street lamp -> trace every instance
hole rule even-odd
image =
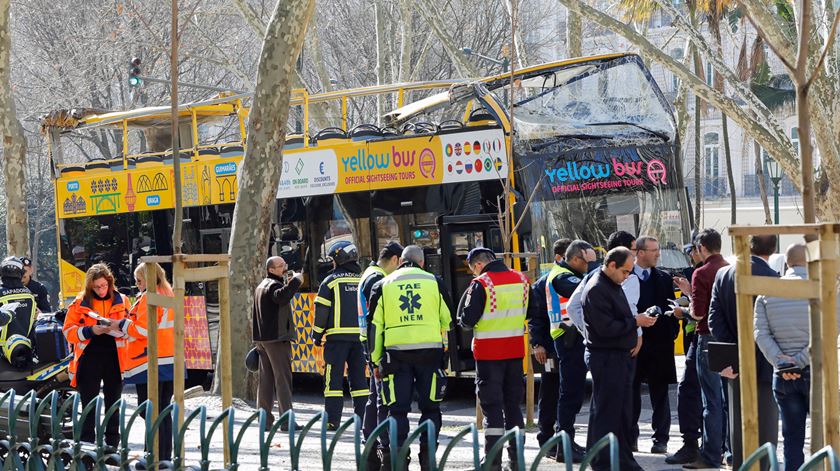
[[[768,175],[774,187],[774,221],[777,226],[780,222],[779,205],[779,188],[782,177],[782,170],[778,162],[773,159],[768,159],[766,163]]]
[[[503,72],[507,72],[510,62],[508,58],[506,57],[501,60],[492,58],[474,51],[469,47],[462,47],[461,52],[466,56],[475,56],[478,58],[497,65],[501,66]]]

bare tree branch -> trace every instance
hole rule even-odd
[[[808,88],[818,75],[819,75],[828,52],[833,46],[835,39],[837,28],[840,21],[840,10],[835,12],[831,27],[825,44],[822,50],[818,61],[810,77],[807,80],[806,85]]]

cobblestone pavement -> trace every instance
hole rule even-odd
[[[450,382],[450,396],[443,404],[443,427],[441,432],[438,456],[460,429],[475,421],[475,402],[474,387],[467,378]],[[320,378],[296,378],[294,406],[298,423],[302,425],[323,408]],[[637,459],[645,470],[678,470],[679,466],[664,464],[665,455],[647,454],[652,445],[650,424],[651,412],[646,396],[643,391],[643,409],[641,417],[641,434]],[[320,443],[320,423],[316,423],[311,432],[305,439],[300,456],[300,470],[322,470],[322,455]],[[260,463],[257,426],[253,425],[243,440],[238,461],[242,470],[257,470]],[[351,434],[342,437],[336,449],[331,470],[356,470]],[[287,435],[281,432],[272,442],[269,463],[272,469],[289,469],[291,465]],[[447,462],[446,469],[461,470],[472,469],[472,439],[468,437],[456,447]],[[193,424],[188,431],[186,456],[189,464],[196,464],[200,459],[198,426]],[[187,400],[188,411],[204,404],[208,410],[208,417],[216,417],[221,410],[220,399],[212,396],[204,396]],[[671,388],[672,427],[668,450],[673,454],[681,445],[676,414],[676,385]],[[527,433],[525,453],[527,462],[531,463],[538,452],[536,436],[536,426],[527,427]],[[588,398],[576,423],[578,443],[584,444],[588,417]],[[213,441],[215,445],[210,454],[213,469],[222,468],[222,438],[219,432]],[[238,400],[234,403],[237,409],[236,421],[239,426],[254,410],[253,405]],[[135,449],[141,449],[143,439],[140,427],[132,433],[131,440]],[[413,461],[410,470],[420,469],[417,461],[418,448],[416,444],[412,453]],[[561,465],[555,462],[544,462],[539,469],[561,469]],[[420,414],[415,409],[409,417],[413,425],[417,423]],[[348,397],[344,410],[346,419],[351,409],[351,404]],[[129,400],[133,405],[137,399],[129,393]],[[479,443],[483,448],[483,437],[479,433]]]

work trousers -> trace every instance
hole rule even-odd
[[[80,358],[76,374],[77,385],[76,387],[84,406],[98,396],[101,390],[104,396],[102,415],[117,401],[121,398],[123,387],[121,372],[117,352],[85,352]],[[106,425],[104,438],[107,445],[115,447],[119,446],[119,414],[113,414]],[[91,411],[87,416],[82,427],[81,441],[94,443],[95,439],[95,411]]]
[[[702,436],[703,408],[699,379],[697,373],[697,335],[689,334],[691,338],[685,357],[685,368],[681,379],[678,385],[678,419],[680,432],[685,443],[695,443]]]
[[[595,443],[609,433],[615,434],[619,447],[619,469],[623,471],[636,471],[642,469],[633,456],[630,441],[632,413],[632,393],[634,373],[634,361],[628,350],[595,350],[586,350],[586,362],[592,375],[593,387],[587,442],[587,448],[593,447]],[[611,469],[608,450],[604,449],[593,461],[593,470],[598,471]]]
[[[158,435],[159,451],[155,459],[159,461],[172,459],[173,439],[172,433],[173,427],[172,416],[170,412],[162,421],[158,430]],[[170,404],[172,400],[174,389],[172,381],[162,381],[158,383],[158,414]],[[148,383],[141,383],[136,385],[138,406],[148,399]],[[146,442],[144,449],[149,450],[150,444]],[[145,410],[144,408],[141,416],[146,420]]]
[[[575,436],[575,420],[582,407],[584,400],[587,370],[584,357],[585,349],[582,336],[575,331],[575,339],[571,346],[566,346],[564,337],[571,334],[568,332],[555,341],[555,347],[558,355],[559,371],[559,399],[557,405],[557,431],[566,431],[573,441]]]
[[[365,407],[363,423],[363,436],[368,439],[376,427],[384,421],[388,415],[388,406],[382,402],[382,380],[376,380],[372,371],[371,371],[369,385],[369,393]],[[379,448],[387,448],[389,441],[387,430],[378,437]]]
[[[416,391],[418,406],[421,414],[418,424],[430,419],[436,429],[434,435],[436,443],[441,426],[442,420],[440,404],[443,398],[439,386],[437,374],[438,367],[434,365],[403,362],[395,362],[388,365],[388,370],[383,381],[383,395],[389,403],[389,416],[394,418],[396,422],[397,448],[401,447],[407,438],[409,430],[408,414],[410,410],[413,397]],[[421,433],[420,438],[421,446],[427,446],[428,438],[426,433]]]
[[[259,381],[257,395],[257,402],[258,408],[265,410],[267,414],[267,427],[274,423],[273,409],[275,397],[278,403],[280,416],[292,408],[292,380],[291,357],[291,341],[277,341],[271,342],[257,341],[256,346],[259,353]]]
[[[522,358],[501,360],[476,360],[476,391],[484,418],[485,442],[485,453],[489,452],[506,431],[515,427],[524,428],[524,422],[521,407],[525,389],[522,362]],[[509,446],[509,456],[512,461],[516,460],[515,448]],[[497,457],[497,463],[501,458],[501,453]]]
[[[555,366],[551,372],[545,372],[541,373],[540,387],[538,398],[538,429],[537,440],[540,446],[547,442],[556,432],[558,403],[559,397],[559,374],[557,371],[557,358],[549,358],[548,361],[553,362]]]
[[[357,341],[327,341],[324,347],[323,356],[326,364],[325,375],[325,388],[324,392],[325,402],[325,409],[329,423],[335,426],[340,426],[344,399],[344,372],[346,364],[348,378],[350,385],[350,394],[353,401],[354,413],[360,417],[364,418],[366,399],[369,393],[369,389],[365,375],[365,362],[361,343]]]
[[[757,386],[758,425],[759,445],[770,442],[775,446],[778,442],[778,432],[779,410],[773,394],[773,383],[758,381]],[[742,450],[740,386],[740,377],[726,380],[729,397],[729,430],[733,460],[733,469],[739,469],[743,461]],[[760,469],[769,470],[769,461],[762,459]]]
[[[776,375],[774,376],[773,387],[774,393],[781,417],[782,427],[782,434],[784,441],[784,464],[786,470],[798,470],[804,462],[804,446],[806,435],[806,420],[809,412],[810,398],[810,370],[806,369],[800,378],[793,380],[786,380]]]
[[[723,387],[720,374],[709,369],[708,346],[711,336],[707,334],[702,334],[698,336],[697,349],[697,373],[701,388],[701,393],[703,408],[703,424],[701,456],[707,463],[716,467],[720,467],[724,441],[726,435]]]
[[[653,440],[654,444],[667,444],[670,434],[671,419],[669,395],[669,383],[653,382],[655,383],[648,383],[648,389],[652,410],[652,419],[651,424],[653,431]],[[637,442],[640,433],[638,424],[640,418],[642,405],[641,388],[642,381],[638,377],[633,380],[633,412],[631,444]]]

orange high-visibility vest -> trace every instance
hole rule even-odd
[[[88,314],[95,312],[102,317],[115,321],[121,321],[126,315],[126,302],[123,296],[117,292],[112,293],[108,312],[96,312],[96,303],[85,299],[83,291],[71,304],[68,308],[64,323],[63,330],[66,339],[73,347],[73,357],[68,368],[72,387],[76,387],[76,373],[79,361],[89,343],[91,338],[85,335],[84,328],[97,325],[97,320]],[[115,338],[121,372],[125,371],[125,338]]]
[[[148,308],[146,292],[144,292],[133,305],[125,319],[120,323],[120,327],[128,336],[125,349],[125,382],[129,384],[140,384],[148,382],[148,340],[147,336],[148,318]],[[173,310],[157,306],[158,338],[158,369],[160,381],[172,381],[174,377],[174,314]],[[173,297],[174,293],[168,289],[158,287],[156,294]]]

